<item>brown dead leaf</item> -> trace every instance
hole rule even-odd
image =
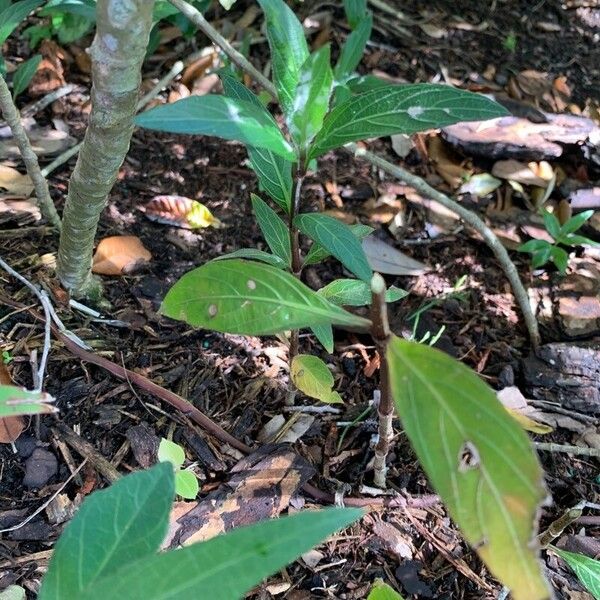
[[[195,96],[202,96],[206,95],[210,93],[220,84],[220,80],[219,76],[215,72],[205,76],[194,81],[194,83],[191,90],[191,94]]]
[[[39,156],[50,156],[58,154],[75,144],[76,140],[65,131],[60,131],[52,127],[40,127],[33,118],[24,118],[22,122],[31,143],[33,151]],[[2,128],[0,131],[0,159],[13,158],[20,158],[20,151],[9,130]]]
[[[428,140],[427,147],[430,160],[438,174],[454,189],[458,188],[464,180],[470,176],[472,171],[465,168],[461,162],[445,145],[442,139],[438,136],[431,136]]]
[[[121,275],[130,273],[139,268],[141,264],[145,263],[151,260],[152,256],[150,252],[145,248],[139,238],[135,236],[111,236],[100,241],[93,259],[92,271],[97,274],[110,275]]]
[[[19,437],[25,428],[26,424],[24,417],[20,416],[10,416],[8,417],[0,418],[0,442],[5,444],[15,442]],[[0,385],[12,385],[13,381],[6,365],[0,360]]]
[[[39,50],[43,57],[28,87],[29,94],[34,97],[44,95],[61,87],[66,84],[64,73],[63,61],[72,60],[69,54],[54,41],[47,39],[42,41]]]
[[[91,75],[92,70],[91,57],[89,53],[83,50],[77,46],[74,45],[70,47],[70,50],[74,56],[75,62],[81,73],[87,75]]]
[[[492,169],[492,175],[499,178],[518,182],[527,185],[531,185],[544,188],[547,187],[548,181],[530,169],[530,165],[537,165],[534,163],[526,164],[516,160],[510,159],[496,162]],[[536,170],[539,174],[540,171],[537,167]],[[548,165],[551,171],[553,169]]]
[[[4,165],[0,165],[0,187],[6,190],[11,194],[28,197],[30,195],[34,188],[32,181],[28,175],[19,173],[16,169]]]
[[[196,80],[204,76],[207,70],[213,65],[214,57],[214,53],[202,57],[194,61],[187,66],[184,71],[181,78],[181,82],[188,87],[192,86]]]
[[[190,91],[187,86],[180,82],[175,82],[169,92],[168,99],[169,104],[176,102],[191,95]]]

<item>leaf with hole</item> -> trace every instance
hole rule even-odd
[[[267,36],[271,52],[273,76],[279,99],[285,113],[289,113],[292,109],[296,89],[299,81],[301,68],[309,56],[309,52],[302,25],[290,7],[282,0],[258,0],[265,15]]]
[[[581,584],[590,592],[595,599],[600,599],[600,561],[594,559],[582,554],[566,551],[551,545],[550,549],[563,559],[569,566],[573,570]]]
[[[371,321],[354,315],[327,301],[299,281],[293,275],[268,265],[236,259],[210,262],[184,275],[169,291],[161,307],[161,312],[168,317],[186,322],[190,325],[223,332],[250,335],[262,335],[278,333],[287,330],[310,327],[316,324],[332,324],[362,330],[369,328]]]
[[[341,306],[362,306],[370,304],[372,295],[370,285],[364,281],[352,279],[339,279],[334,281],[322,288],[317,292],[331,302]],[[394,286],[392,286],[386,290],[385,301],[389,303],[395,302],[407,296],[408,292]]]
[[[185,98],[171,104],[162,105],[142,113],[135,118],[136,124],[147,129],[176,133],[214,136],[222,139],[239,141],[248,145],[265,148],[289,160],[294,160],[295,155],[290,145],[285,139],[273,117],[263,108],[244,100],[240,100],[218,95],[206,95]]]
[[[123,568],[127,571],[137,561],[155,554],[166,534],[169,514],[174,496],[174,479],[172,464],[162,463],[149,470],[133,474],[118,481],[107,489],[95,493],[85,501],[65,530],[55,547],[39,596],[39,600],[61,600],[67,598],[86,598],[94,594],[101,581],[118,569]],[[120,596],[108,590],[104,598]],[[121,597],[134,597],[128,593]]]
[[[334,218],[327,215],[311,213],[313,214],[302,214],[295,217],[294,224],[299,230],[321,246],[340,261],[346,268],[359,278],[370,282],[372,271],[360,242],[349,226]]]
[[[387,350],[392,395],[404,429],[433,487],[441,497],[466,539],[474,548],[494,576],[510,589],[515,600],[547,600],[551,595],[539,561],[539,549],[535,544],[539,509],[546,497],[541,466],[526,434],[498,401],[493,390],[468,368],[444,353],[428,346],[392,337]]]
[[[320,131],[315,139],[308,158],[315,158],[330,150],[337,148],[354,141],[400,133],[408,134],[449,125],[457,122],[485,120],[504,116],[508,113],[502,106],[484,96],[442,85],[432,84],[417,84],[413,85],[391,85],[355,96],[336,106],[327,116]]]
[[[298,83],[287,121],[289,130],[293,140],[305,153],[310,143],[321,128],[328,109],[333,83],[333,75],[330,64],[330,45],[325,45],[309,56],[300,69]]]
[[[260,228],[267,243],[272,252],[286,263],[287,266],[291,265],[291,249],[289,229],[283,221],[274,210],[269,207],[262,199],[254,194],[251,194],[251,200],[254,212]]]
[[[290,368],[291,378],[295,386],[302,392],[308,396],[329,404],[342,403],[342,399],[338,392],[333,390],[334,380],[332,373],[327,366],[322,360],[315,356],[303,354],[299,354],[293,358]]]
[[[264,191],[284,210],[289,214],[292,200],[292,163],[284,158],[267,149],[248,145],[247,150],[252,168],[257,176],[260,189]],[[239,81],[222,72],[221,77],[224,89],[226,95],[239,100],[245,100],[253,103],[258,107],[262,108],[262,104],[258,97]]]

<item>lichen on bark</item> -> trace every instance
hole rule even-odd
[[[92,108],[88,127],[69,185],[68,194],[63,214],[63,223],[57,261],[57,273],[63,285],[76,297],[86,296],[96,288],[91,273],[93,246],[99,219],[128,150],[134,126],[133,122],[141,79],[141,70],[151,29],[154,0],[97,0],[96,34],[90,50],[92,62]]]

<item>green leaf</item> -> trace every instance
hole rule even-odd
[[[404,600],[392,587],[380,580],[378,580],[374,585],[367,599],[368,600]]]
[[[55,412],[54,407],[50,404],[55,401],[50,395],[44,392],[32,392],[16,386],[8,385],[0,385],[0,418],[11,416],[41,414],[47,414]]]
[[[600,245],[599,243],[584,236],[570,233],[571,234],[561,235],[558,241],[560,243],[569,246],[585,245],[596,246]]]
[[[105,490],[92,494],[83,504],[67,527],[57,543],[39,595],[39,600],[63,600],[69,598],[85,598],[94,591],[102,579],[121,568],[127,570],[134,561],[153,555],[158,549],[166,533],[169,515],[174,495],[173,466],[162,462],[151,469],[124,477]],[[109,592],[104,598],[115,598],[120,597]],[[132,597],[126,593],[123,597]]]
[[[552,244],[546,240],[537,239],[533,239],[519,246],[517,249],[519,252],[530,253],[534,253],[542,251],[552,246]]]
[[[158,460],[161,462],[170,462],[177,468],[181,467],[185,460],[185,454],[183,448],[179,445],[165,438],[162,438],[159,445],[158,452]]]
[[[351,314],[325,300],[290,274],[271,266],[242,260],[228,260],[208,263],[186,274],[171,288],[163,302],[161,312],[171,318],[184,321],[193,326],[229,333],[252,335],[265,335],[322,324],[332,324],[362,329],[370,327],[370,321]]]
[[[0,592],[0,600],[26,600],[26,593],[25,589],[20,586],[16,585],[10,585]]]
[[[260,198],[254,194],[251,194],[252,205],[260,228],[267,243],[272,252],[286,263],[286,265],[291,265],[291,247],[289,229],[280,217]]]
[[[561,233],[561,226],[559,221],[555,215],[546,210],[542,209],[542,216],[546,230],[551,235],[553,239],[557,240]]]
[[[315,356],[303,354],[299,354],[294,357],[291,364],[290,369],[291,378],[295,386],[302,392],[308,396],[326,403],[342,403],[343,401],[339,393],[333,390],[334,380],[332,373],[324,362],[319,358]]]
[[[505,108],[484,96],[442,85],[432,84],[417,84],[413,85],[390,85],[352,97],[334,108],[325,119],[322,129],[316,137],[309,158],[315,158],[332,149],[340,147],[350,142],[400,133],[408,134],[433,128],[438,128],[462,121],[484,120],[504,116],[508,114]]]
[[[370,282],[372,271],[360,242],[349,226],[328,215],[318,214],[302,214],[295,217],[294,224],[300,231],[312,239],[334,256],[349,270],[360,279]]]
[[[555,246],[551,248],[550,257],[552,261],[556,266],[561,274],[565,274],[566,270],[568,266],[569,258],[568,253],[563,249]]]
[[[317,243],[315,241],[310,248],[304,261],[303,266],[307,266],[312,264],[316,264],[331,256],[331,253]],[[355,236],[360,240],[361,240],[368,235],[373,232],[373,228],[369,226],[361,224],[355,224],[349,226]]]
[[[588,220],[593,216],[595,210],[588,210],[573,216],[564,224],[562,226],[560,230],[561,235],[572,233],[576,231]]]
[[[339,58],[334,71],[336,81],[342,82],[355,71],[361,60],[368,41],[371,34],[373,20],[371,14],[362,19],[359,25],[348,37],[341,50]]]
[[[285,269],[289,266],[284,260],[279,257],[257,249],[249,248],[247,249],[240,249],[213,259],[215,261],[239,258],[243,258],[260,261],[281,269]]]
[[[192,500],[197,497],[199,490],[199,483],[194,473],[188,470],[180,470],[175,473],[175,493],[180,496],[186,499]]]
[[[22,0],[13,4],[12,4],[0,13],[0,44],[4,43],[18,25],[20,25],[29,14],[43,3],[43,0]]]
[[[326,324],[324,325],[314,325],[310,328],[313,333],[317,339],[322,345],[328,353],[332,354],[334,350],[334,346],[333,331],[331,325]]]
[[[233,529],[229,533],[212,538],[208,541],[141,560],[110,577],[104,579],[85,595],[77,596],[77,600],[105,600],[109,598],[119,598],[153,600],[206,599],[214,600],[239,600],[254,586],[283,567],[332,533],[350,524],[359,518],[363,512],[355,509],[327,509],[320,511],[304,511],[294,516],[264,521],[252,526]]]
[[[249,101],[239,100],[219,95],[190,96],[171,104],[162,105],[140,114],[134,119],[137,125],[149,129],[174,133],[207,135],[229,140],[236,140],[248,145],[265,148],[292,161],[295,156],[290,146],[283,136],[273,117],[263,108],[259,108]]]
[[[39,54],[32,57],[19,65],[13,76],[13,99],[14,99],[25,90],[31,81],[43,57]]]
[[[367,16],[367,0],[344,0],[343,2],[346,15],[349,24],[352,29],[355,29],[360,22]]]
[[[293,12],[283,0],[258,0],[265,15],[267,35],[271,52],[273,76],[279,99],[285,113],[290,113],[294,100],[294,96],[299,80],[301,67],[309,56],[309,52],[302,25]]]
[[[291,209],[292,195],[292,163],[267,149],[250,146],[246,146],[252,168],[257,175],[260,189],[264,191],[284,210],[289,214]],[[239,100],[246,100],[254,104],[262,109],[262,104],[258,97],[239,81],[222,71],[220,75],[226,95]]]
[[[370,285],[363,281],[351,279],[339,279],[334,281],[322,288],[317,292],[331,302],[341,306],[362,306],[371,304],[372,295]],[[385,299],[388,303],[395,302],[407,296],[408,292],[392,285],[386,292]]]
[[[547,600],[551,595],[540,565],[536,545],[537,513],[546,496],[540,464],[526,434],[497,399],[495,392],[467,367],[439,350],[392,336],[387,352],[393,398],[406,433],[433,487],[441,497],[466,539],[474,548],[494,576],[511,590],[514,600]]]
[[[322,126],[324,118],[328,110],[333,82],[333,75],[330,64],[330,45],[325,45],[308,57],[300,70],[298,83],[291,109],[288,115],[288,126],[292,137],[298,146],[305,151]]]
[[[580,582],[595,599],[600,599],[600,561],[591,558],[582,554],[570,552],[551,546],[550,549],[563,559],[571,568],[575,573]]]
[[[531,262],[533,268],[538,268],[542,266],[547,263],[550,259],[552,254],[553,246],[549,245],[537,251],[533,252]]]

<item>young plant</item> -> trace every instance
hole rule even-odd
[[[175,493],[185,499],[194,500],[198,494],[199,490],[198,480],[193,472],[181,468],[185,460],[185,453],[182,447],[168,439],[162,438],[159,445],[158,454],[158,460],[161,462],[169,462],[173,465],[175,474]]]
[[[575,247],[584,244],[598,246],[597,242],[576,233],[594,214],[594,210],[588,210],[571,217],[562,225],[554,214],[542,209],[541,213],[546,230],[553,239],[553,243],[546,240],[530,240],[519,247],[518,251],[532,254],[531,261],[533,268],[538,268],[549,262],[553,262],[561,274],[565,275],[568,264],[569,256],[562,246]]]
[[[327,536],[357,520],[363,514],[357,509],[331,509],[319,511],[306,511],[294,516],[262,522],[252,526],[236,529],[205,542],[194,544],[181,549],[158,553],[166,534],[175,491],[173,468],[163,462],[149,470],[128,475],[107,489],[93,494],[87,498],[58,541],[38,595],[38,600],[103,600],[107,598],[143,598],[147,600],[162,600],[184,598],[209,598],[213,600],[239,600],[253,587],[320,542]]]
[[[566,562],[576,575],[578,580],[585,588],[596,600],[600,598],[600,561],[579,553],[575,553],[563,550],[550,545],[550,549]]]

